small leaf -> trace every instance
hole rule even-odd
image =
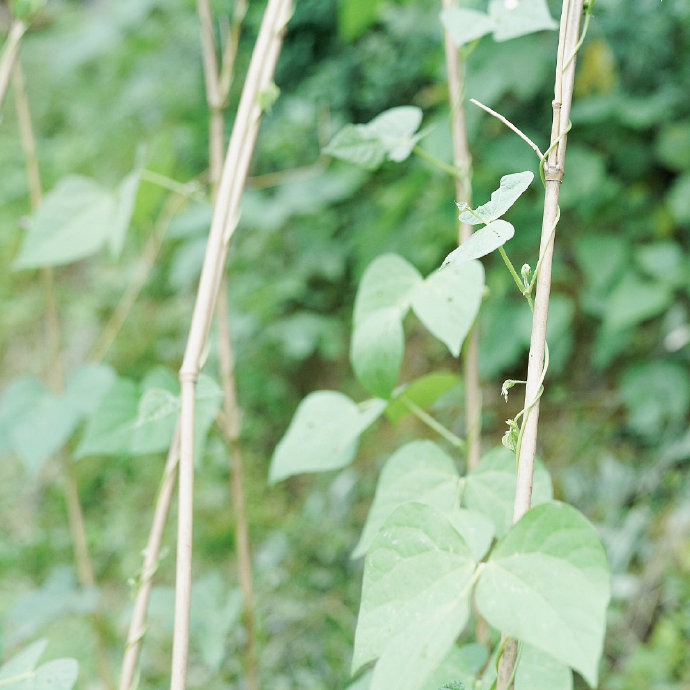
[[[505,175],[500,179],[499,188],[492,193],[490,201],[476,209],[474,214],[467,211],[462,212],[459,217],[460,221],[470,224],[476,224],[483,222],[487,224],[501,217],[515,202],[530,185],[534,177],[533,173],[529,171]]]
[[[413,441],[403,446],[387,460],[380,474],[374,500],[369,512],[360,540],[352,554],[352,558],[358,558],[366,553],[386,519],[401,505],[412,501],[429,505],[444,513],[449,512],[457,505],[458,497],[459,476],[452,459],[435,444],[429,441]]]
[[[45,649],[47,645],[47,639],[42,639],[34,642],[16,654],[12,657],[0,667],[0,680],[5,686],[8,680],[17,676],[21,676],[34,669]]]
[[[381,415],[386,405],[384,400],[374,399],[358,405],[345,395],[332,391],[317,391],[307,396],[300,404],[285,434],[275,449],[270,465],[269,482],[274,483],[298,473],[324,471],[343,468],[353,460],[360,434]]]
[[[427,683],[423,686],[422,690],[438,690],[442,687],[451,687],[454,683],[464,685],[465,688],[474,688],[475,680],[479,672],[486,663],[488,654],[487,649],[483,644],[471,643],[461,647],[453,646],[437,668]]]
[[[496,220],[481,228],[475,232],[456,249],[445,258],[442,267],[459,264],[480,258],[492,252],[504,244],[514,236],[514,227],[505,220]]]
[[[483,514],[492,521],[497,536],[502,538],[512,523],[513,507],[516,483],[516,467],[514,454],[502,447],[496,447],[484,455],[476,467],[466,475],[462,497],[462,505]],[[553,494],[550,476],[542,463],[537,461],[535,468],[532,504],[537,505],[551,500]]]
[[[458,266],[453,266],[434,272],[420,285],[416,287],[412,300],[412,306],[415,313],[429,331],[446,345],[454,356],[458,356],[463,342],[473,323],[479,310],[484,284],[484,267],[478,262],[471,262]]]
[[[396,385],[403,357],[404,343],[404,334],[399,313],[393,308],[375,311],[367,318],[356,323],[354,327],[350,354],[351,362],[357,378],[368,391],[377,397],[388,399]]]
[[[443,372],[434,372],[421,377],[410,383],[404,384],[396,389],[385,411],[387,418],[394,424],[410,412],[408,406],[403,402],[402,398],[422,408],[429,407],[442,395],[456,386],[459,381],[457,374]]]
[[[373,170],[387,159],[399,162],[407,158],[421,135],[415,134],[422,120],[422,110],[412,106],[402,106],[385,111],[366,124],[360,125],[348,125],[338,132],[328,146],[324,149],[324,153]]]
[[[445,28],[450,34],[457,47],[461,47],[477,39],[494,30],[494,22],[491,17],[481,12],[475,10],[454,8],[444,9],[440,14],[440,18]]]
[[[550,16],[546,0],[490,0],[488,11],[495,24],[494,39],[499,42],[543,30],[552,30],[558,28],[558,24]]]
[[[530,509],[496,546],[479,578],[475,593],[478,610],[490,624],[510,636],[534,646],[581,673],[592,687],[596,686],[606,620],[606,611],[610,595],[609,570],[603,548],[594,529],[578,511],[564,503],[550,502]]]
[[[629,271],[611,292],[606,302],[603,317],[605,330],[615,331],[624,329],[665,312],[673,298],[673,292],[667,283],[646,280],[642,278],[633,271]]]
[[[390,515],[368,552],[365,565],[362,600],[356,631],[353,670],[379,657],[370,690],[413,690],[422,686],[448,652],[469,618],[469,584],[476,566],[463,539],[443,515],[429,506],[417,503],[407,503]]]

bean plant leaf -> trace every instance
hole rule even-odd
[[[269,482],[274,483],[293,475],[305,472],[327,471],[342,468],[351,462],[354,457],[360,434],[381,415],[387,403],[383,400],[374,399],[358,405],[345,395],[334,391],[318,391],[308,395],[300,404],[285,434],[275,449],[270,465]]]
[[[475,10],[455,8],[449,8],[444,10],[440,14],[440,19],[445,28],[450,34],[456,46],[460,47],[480,38],[486,34],[494,30],[495,26],[493,19],[486,14]]]
[[[71,690],[77,682],[79,668],[78,663],[75,659],[69,658],[62,658],[53,660],[42,665],[37,669],[34,678],[33,690]]]
[[[413,292],[412,307],[415,313],[429,331],[446,345],[454,356],[458,357],[463,342],[473,323],[479,310],[484,284],[484,269],[480,262],[469,262],[462,265],[453,266],[434,272]]]
[[[354,311],[354,324],[350,355],[354,371],[363,386],[370,392],[378,397],[389,398],[397,381],[404,350],[404,339],[402,320],[409,307],[413,290],[422,282],[422,277],[414,267],[402,258],[393,254],[384,254],[370,264],[363,275],[356,297]]]
[[[67,264],[93,255],[105,245],[109,245],[112,255],[119,255],[134,206],[139,177],[137,172],[129,174],[115,193],[89,177],[72,175],[63,178],[53,190],[47,194],[41,204],[31,216],[29,229],[24,238],[20,252],[14,263],[16,269],[34,268]]]
[[[528,644],[524,644],[522,650],[515,678],[515,690],[572,690],[573,686],[572,672],[568,666],[556,660],[547,653]]]
[[[475,592],[475,598],[479,612],[492,625],[510,636],[534,646],[578,671],[592,687],[596,686],[606,620],[606,611],[610,595],[610,575],[604,550],[593,527],[576,509],[560,502],[550,502],[532,508],[514,525],[496,546],[479,578]]]
[[[673,298],[673,292],[667,283],[645,280],[632,270],[626,273],[608,297],[603,316],[605,329],[613,331],[624,329],[665,312]]]
[[[403,357],[404,345],[404,334],[400,316],[395,307],[376,311],[367,318],[357,323],[354,328],[350,352],[353,369],[358,379],[369,392],[378,397],[388,399],[396,385]]]
[[[177,383],[172,374],[154,370],[140,386],[128,379],[118,378],[103,396],[100,403],[88,419],[81,441],[75,452],[76,459],[92,455],[141,455],[166,451],[170,445],[180,407],[180,400]],[[194,453],[197,460],[202,457],[208,431],[221,403],[222,393],[219,387],[210,377],[200,374],[195,391],[195,440]]]
[[[494,251],[504,244],[514,236],[514,229],[513,225],[503,220],[496,220],[481,228],[469,237],[456,249],[451,252],[443,261],[442,268],[463,263],[480,258]]]
[[[413,441],[403,446],[387,460],[380,474],[374,500],[368,514],[361,538],[353,552],[352,557],[357,558],[365,554],[388,517],[401,505],[413,501],[433,506],[442,513],[450,512],[458,503],[459,476],[452,459],[432,441]]]
[[[423,376],[408,384],[404,384],[396,389],[385,411],[387,418],[393,423],[397,423],[401,418],[410,413],[409,408],[404,401],[408,401],[422,408],[426,408],[436,401],[439,397],[456,386],[459,380],[457,375],[447,372],[434,372]]]
[[[446,655],[469,617],[470,582],[476,566],[465,542],[445,516],[430,506],[419,503],[406,503],[390,515],[372,544],[365,562],[362,598],[355,639],[353,671],[378,657],[370,690],[411,690],[421,687]]]
[[[487,224],[500,218],[515,202],[530,185],[534,177],[533,173],[528,171],[503,176],[500,180],[499,188],[492,193],[490,200],[485,204],[475,209],[474,214],[464,209],[459,205],[460,214],[459,219],[463,222],[470,224],[477,224],[483,222]]]
[[[34,669],[40,658],[44,652],[47,645],[47,639],[42,639],[34,642],[13,656],[0,667],[0,681],[7,683],[9,679],[26,673]]]
[[[411,264],[401,257],[395,254],[383,254],[374,260],[367,268],[362,276],[355,300],[354,311],[354,321],[356,325],[375,313],[392,308],[396,310],[402,319],[410,305],[414,289],[423,282],[422,276]]]
[[[512,524],[513,506],[516,483],[516,467],[514,454],[504,447],[496,447],[483,456],[478,464],[463,480],[462,505],[468,508],[481,513],[492,521],[497,537],[502,537]],[[541,462],[536,461],[532,497],[532,506],[551,501],[553,493],[550,475]]]
[[[348,125],[338,132],[333,139],[323,151],[327,154],[372,170],[380,166],[386,159],[398,162],[405,160],[410,154],[417,141],[421,138],[422,134],[416,133],[422,120],[422,109],[412,106],[401,106],[385,111],[366,124]]]
[[[488,13],[495,23],[494,36],[495,41],[504,41],[524,35],[544,30],[552,30],[558,28],[558,24],[551,17],[545,0],[489,0]]]
[[[34,643],[12,658],[0,668],[0,685],[8,690],[70,690],[74,687],[78,674],[78,664],[76,660],[67,658],[52,660],[35,669],[36,665],[46,646],[46,640],[41,640]]]
[[[478,673],[486,663],[488,654],[485,646],[478,643],[470,643],[460,647],[453,645],[450,650],[424,686],[422,690],[438,690],[455,687],[470,689],[474,687],[474,683]]]

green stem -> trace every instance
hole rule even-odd
[[[464,439],[457,436],[418,406],[403,395],[399,399],[405,407],[424,423],[436,432],[454,446],[460,450],[464,451],[467,445]]]
[[[147,169],[143,169],[140,174],[141,179],[159,186],[186,197],[198,195],[200,190],[198,186],[195,182],[183,183],[156,172]]]
[[[498,248],[501,256],[516,284],[521,294],[525,296],[532,307],[531,298],[528,292],[526,292],[525,288],[521,280],[507,254],[502,245]]]
[[[413,152],[421,158],[432,165],[458,179],[463,179],[464,175],[456,168],[450,165],[430,154],[417,145],[413,146]]]

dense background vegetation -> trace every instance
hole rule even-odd
[[[364,122],[393,105],[419,105],[432,129],[421,146],[445,161],[451,148],[438,3],[430,1],[298,0],[275,77],[282,94],[265,117],[228,269],[255,572],[262,687],[315,689],[347,686],[362,563],[349,559],[372,496],[377,469],[397,442],[426,432],[408,422],[367,434],[355,464],[340,473],[297,478],[267,489],[268,461],[301,396],[317,388],[338,388],[362,399],[346,358],[355,285],[369,262],[383,251],[396,251],[428,274],[455,244],[455,210],[450,180],[418,158],[370,173],[324,158],[319,151],[345,122]],[[690,362],[690,4],[668,0],[599,0],[580,62],[555,263],[550,327],[551,367],[542,406],[539,453],[553,472],[557,495],[583,509],[601,533],[613,570],[613,599],[601,686],[610,690],[688,688],[687,641],[690,637],[690,483],[688,479]],[[189,0],[49,3],[20,48],[45,190],[68,174],[85,174],[113,187],[142,159],[145,168],[193,186],[168,229],[142,292],[103,361],[136,382],[163,366],[174,376],[183,353],[210,213],[203,180],[207,162],[207,118],[194,3]],[[12,449],[8,396],[0,404],[0,545],[2,656],[39,636],[50,638],[48,656],[74,656],[81,664],[79,688],[97,688],[92,613],[97,605],[114,674],[118,667],[130,601],[127,581],[136,575],[163,463],[161,455],[88,457],[75,464],[99,592],[77,587],[58,461],[31,468]],[[225,445],[212,434],[197,475],[196,572],[199,584],[190,687],[242,687],[238,651],[242,644]],[[46,343],[43,284],[37,271],[13,269],[31,207],[12,95],[7,96],[0,125],[0,216],[1,384],[4,390],[21,374],[34,374],[49,384],[53,355]],[[122,254],[116,261],[105,253],[55,270],[61,326],[60,355],[67,374],[89,359],[122,294],[133,280],[170,192],[143,178]],[[499,44],[486,37],[468,59],[466,92],[506,115],[540,144],[548,135],[556,35],[546,32]],[[523,378],[530,319],[496,256],[485,261],[489,289],[480,322],[486,448],[497,444],[520,396],[506,406],[499,394],[503,378]],[[476,199],[487,198],[501,174],[537,168],[526,145],[479,110],[468,110]],[[162,687],[167,677],[174,556],[162,561],[143,661],[141,688]],[[509,245],[514,264],[533,260],[540,224],[540,199],[535,187],[512,212],[516,235]],[[403,379],[457,363],[411,321]],[[243,29],[227,129],[264,5],[251,2]],[[437,403],[437,415],[462,432],[461,384]],[[217,13],[228,13],[232,3],[215,2]],[[217,363],[212,350],[206,370],[213,375]],[[174,554],[174,529],[165,538]]]

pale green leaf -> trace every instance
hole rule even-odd
[[[22,244],[21,250],[14,264],[14,268],[33,268],[70,263],[96,253],[104,244],[108,235],[108,226],[117,210],[114,195],[94,180],[80,176],[69,176],[62,179],[55,188],[48,193],[30,219],[30,226]]]
[[[365,564],[362,599],[356,631],[353,670],[380,657],[374,673],[371,690],[411,690],[421,687],[446,655],[469,617],[470,582],[476,566],[465,542],[444,515],[429,506],[418,503],[406,503],[390,515],[369,550]]]
[[[62,397],[66,405],[73,409],[81,418],[92,412],[99,403],[102,397],[116,379],[116,372],[109,366],[97,363],[87,363],[80,367],[71,374],[66,384],[64,393]]]
[[[503,41],[543,30],[555,30],[559,25],[552,19],[547,6],[546,0],[490,0],[488,11],[495,23],[494,36],[495,41]]]
[[[610,595],[610,578],[605,553],[594,529],[578,511],[566,504],[551,502],[534,507],[517,523],[495,547],[479,579],[475,592],[475,598],[479,612],[493,626],[510,636],[534,646],[581,673],[592,687],[596,686],[599,660],[602,652],[607,607]]]
[[[401,418],[411,412],[403,399],[411,402],[421,408],[425,408],[431,405],[439,397],[457,385],[459,380],[456,374],[445,372],[433,372],[417,379],[410,383],[402,385],[396,389],[385,411],[387,418],[393,423],[397,423]]]
[[[74,686],[78,676],[79,666],[77,660],[70,658],[61,658],[46,663],[40,666],[36,671],[34,681],[33,690],[71,690]]]
[[[512,523],[513,507],[516,484],[516,463],[514,454],[504,447],[496,447],[481,457],[479,464],[465,477],[461,505],[483,514],[492,521],[496,534],[499,538],[504,535]],[[553,495],[550,476],[541,462],[536,461],[531,504],[537,505],[551,500]]]
[[[452,459],[435,444],[430,441],[413,441],[403,446],[388,459],[380,473],[374,500],[368,514],[361,538],[353,552],[352,557],[357,558],[365,554],[385,521],[398,507],[409,502],[417,502],[430,505],[442,512],[450,512],[458,503],[459,476]]]
[[[0,403],[0,454],[6,453],[14,448],[12,433],[25,416],[36,406],[45,394],[46,390],[42,383],[33,376],[21,375],[11,380],[4,391]]]
[[[513,237],[514,233],[513,225],[503,220],[496,220],[481,228],[475,232],[456,249],[451,252],[444,260],[442,267],[460,264],[483,257],[497,249]]]
[[[45,649],[47,645],[47,639],[42,639],[34,642],[16,654],[12,657],[0,667],[0,679],[3,687],[7,687],[9,679],[16,676],[20,676],[34,669]]]
[[[413,289],[423,281],[421,274],[408,262],[400,256],[393,254],[385,254],[376,258],[366,269],[359,284],[354,307],[354,319],[355,325],[374,313],[391,308],[395,308],[402,319],[410,305]]]
[[[501,217],[515,202],[530,185],[534,177],[533,173],[528,171],[501,176],[498,190],[493,191],[490,201],[474,210],[474,214],[468,211],[463,211],[459,217],[460,221],[470,224],[477,224],[481,222],[487,224]]]
[[[477,511],[454,507],[452,510],[446,513],[447,517],[465,541],[474,559],[478,561],[485,556],[495,535],[495,529],[491,520],[482,513]]]
[[[572,672],[569,667],[555,660],[548,654],[530,645],[524,644],[521,653],[515,677],[515,690],[572,690],[573,686]]]
[[[348,125],[338,132],[323,152],[369,169],[375,169],[387,159],[399,162],[408,157],[422,134],[415,134],[422,120],[422,110],[413,106],[401,106],[385,111],[366,124]]]
[[[396,385],[403,357],[404,343],[404,335],[400,316],[395,307],[376,311],[366,318],[355,323],[353,333],[350,354],[351,362],[355,373],[360,382],[369,392],[378,397],[388,399]]]
[[[345,395],[332,391],[317,391],[307,396],[300,404],[285,434],[274,451],[269,472],[269,479],[272,484],[297,473],[323,471],[343,468],[353,460],[360,434],[381,415],[386,405],[384,400],[374,399],[358,405]]]
[[[484,283],[484,270],[480,262],[469,262],[462,265],[448,267],[433,273],[421,284],[417,286],[413,293],[412,306],[415,313],[429,331],[446,345],[454,356],[458,356],[463,342],[474,321],[479,309]]]
[[[456,46],[460,47],[477,39],[494,30],[494,23],[491,17],[479,11],[468,9],[453,8],[444,9],[440,14],[441,21],[445,28],[450,34]]]
[[[485,645],[477,643],[470,643],[461,647],[453,646],[432,675],[428,682],[423,686],[422,690],[439,690],[442,686],[452,684],[453,682],[462,684],[468,690],[474,687],[474,682],[479,672],[486,663],[488,653]]]

